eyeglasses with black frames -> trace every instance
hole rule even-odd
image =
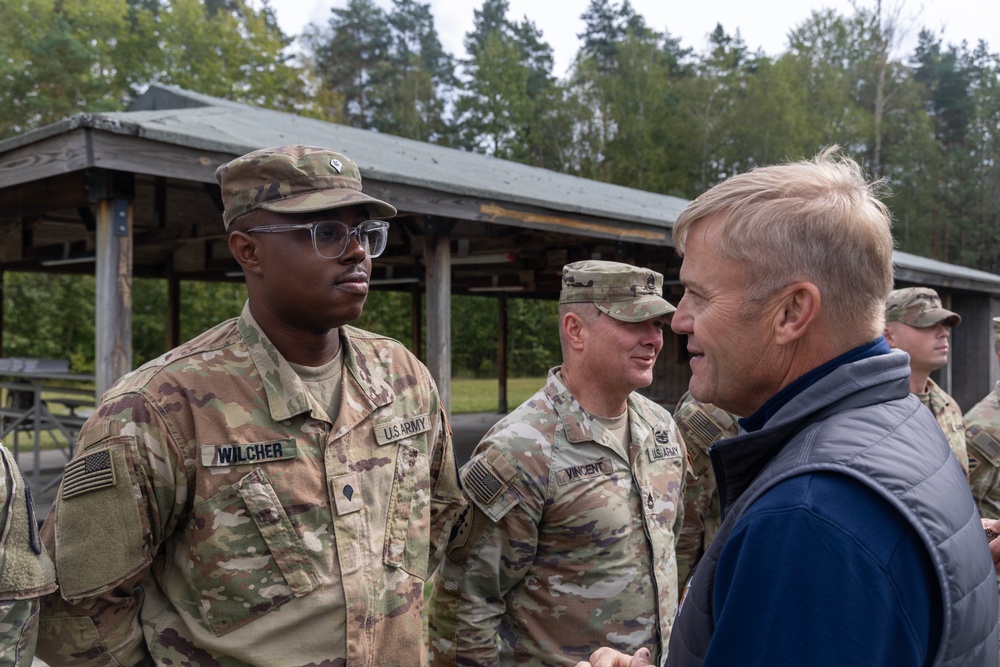
[[[377,220],[367,220],[352,228],[339,221],[322,220],[298,225],[267,225],[248,229],[246,233],[272,233],[306,229],[310,231],[315,252],[322,258],[337,259],[346,251],[350,238],[354,237],[366,252],[366,258],[375,258],[381,255],[386,248],[389,224],[388,222]]]

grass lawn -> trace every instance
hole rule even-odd
[[[499,384],[497,379],[487,379],[453,378],[451,390],[451,413],[496,412],[498,407]],[[507,401],[509,409],[513,409],[541,388],[545,382],[544,376],[536,378],[509,378],[507,385]]]

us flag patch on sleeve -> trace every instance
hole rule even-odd
[[[468,470],[463,480],[463,484],[469,488],[483,504],[490,505],[506,488],[506,484],[499,478],[490,465],[481,459],[477,459]]]
[[[63,499],[115,485],[115,472],[110,450],[104,449],[83,456],[71,462],[66,466],[62,484],[62,495]]]

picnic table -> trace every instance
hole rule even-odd
[[[3,398],[0,404],[0,438],[18,460],[22,436],[29,436],[33,454],[31,470],[20,470],[35,496],[40,496],[59,483],[62,474],[42,485],[42,433],[49,433],[64,457],[63,465],[71,458],[78,431],[95,406],[94,390],[80,387],[82,383],[93,384],[95,377],[91,375],[36,369],[38,367],[14,369],[0,365],[0,394]]]

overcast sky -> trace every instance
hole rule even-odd
[[[830,7],[845,15],[853,14],[851,3],[847,0],[631,0],[632,6],[652,28],[681,38],[681,45],[700,52],[705,48],[707,36],[719,22],[730,35],[738,29],[751,51],[760,48],[772,55],[785,50],[787,32],[810,16],[812,11]],[[904,53],[912,52],[920,28],[926,27],[941,35],[946,44],[968,40],[971,50],[979,39],[986,40],[992,53],[1000,50],[1000,0],[906,0],[902,8],[903,26],[911,26],[903,47]],[[579,47],[578,35],[584,27],[580,17],[589,4],[589,0],[509,0],[509,18],[515,20],[530,19],[543,32],[543,37],[553,48],[555,56],[555,75],[563,76]],[[463,42],[465,34],[471,30],[474,10],[482,6],[482,0],[429,0],[441,42],[446,51],[458,57],[465,57]],[[297,36],[308,23],[326,24],[330,17],[330,7],[345,7],[348,0],[270,0],[285,34]],[[376,4],[388,10],[393,6],[391,0],[375,0]],[[874,7],[874,0],[856,0],[861,6]],[[896,6],[897,2],[886,0],[885,6]]]

